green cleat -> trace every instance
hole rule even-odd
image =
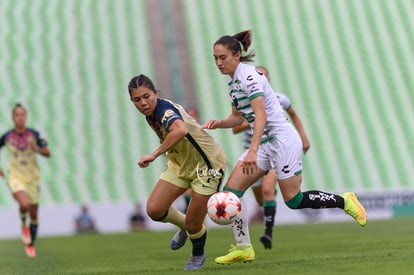
[[[359,201],[355,193],[351,192],[347,192],[340,195],[340,196],[344,198],[344,209],[345,213],[353,217],[361,226],[365,226],[367,221],[366,222],[367,218],[365,209]]]
[[[230,249],[228,254],[224,256],[218,257],[215,260],[216,263],[221,264],[230,264],[238,262],[252,262],[255,258],[255,253],[252,246],[250,245],[237,246],[231,245],[231,249]]]

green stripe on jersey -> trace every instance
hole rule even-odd
[[[264,92],[259,92],[254,94],[250,96],[249,95],[249,100],[252,101],[253,99],[257,97],[264,96]]]

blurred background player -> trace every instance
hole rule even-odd
[[[134,211],[132,214],[129,219],[129,226],[132,231],[145,229],[147,228],[146,217],[144,213],[142,208],[141,203],[137,203],[136,202]]]
[[[75,223],[76,233],[96,233],[97,231],[94,219],[92,217],[89,212],[88,207],[84,204],[81,208],[81,212],[75,219]]]
[[[192,117],[199,123],[200,123],[200,118],[198,109],[194,107],[187,107],[186,110],[187,113]]]
[[[276,172],[272,169],[267,174],[252,185],[253,194],[259,206],[263,208],[263,212],[259,209],[260,215],[264,215],[265,229],[264,235],[260,239],[261,243],[264,245],[265,249],[272,249],[272,235],[276,212],[277,204],[275,199],[277,192],[276,190],[277,178]],[[292,106],[289,98],[284,94],[276,92],[276,96],[282,107],[288,114],[291,120],[298,132],[301,138],[303,146],[303,152],[306,153],[310,147],[310,143],[300,118]],[[250,128],[249,122],[245,121],[240,125],[232,128],[233,133],[236,134],[242,132],[243,134],[243,149],[248,150],[252,136],[252,132]],[[270,83],[270,77],[266,68],[262,66],[257,66],[256,68],[265,75]]]
[[[22,239],[26,245],[25,249],[26,253],[29,257],[36,257],[36,252],[34,246],[38,229],[38,209],[40,194],[40,171],[37,160],[37,153],[45,157],[50,157],[50,152],[48,148],[46,140],[42,137],[38,131],[26,127],[27,116],[27,112],[22,104],[17,103],[12,110],[12,119],[14,124],[14,128],[8,131],[0,137],[0,150],[3,146],[7,146],[9,163],[8,170],[8,181],[9,187],[14,198],[18,202],[22,229]],[[29,213],[30,219],[29,227],[27,225],[27,213]],[[6,176],[0,167],[0,177]]]
[[[142,74],[132,78],[129,83],[128,88],[130,99],[138,111],[145,116],[147,122],[159,138],[161,144],[150,153],[143,155],[138,162],[139,168],[146,168],[160,156],[165,154],[168,160],[166,169],[162,172],[147,201],[147,214],[154,221],[171,223],[179,227],[179,231],[174,235],[170,245],[173,250],[181,248],[185,243],[188,236],[193,246],[191,254],[184,269],[189,270],[201,269],[206,259],[204,251],[207,237],[207,230],[204,225],[204,221],[207,211],[207,202],[211,195],[219,190],[225,169],[226,157],[219,144],[186,112],[182,106],[166,99],[158,97],[158,92],[150,78]],[[185,215],[172,206],[175,200],[186,192],[190,187],[192,191],[190,203]]]

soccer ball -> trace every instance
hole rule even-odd
[[[210,219],[214,222],[220,225],[227,225],[232,223],[236,220],[237,216],[241,211],[241,204],[240,200],[234,193],[227,191],[221,191],[223,192],[218,192],[212,195],[209,199],[207,205],[207,213]]]

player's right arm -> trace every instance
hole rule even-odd
[[[210,120],[203,125],[202,127],[206,129],[228,128],[233,128],[233,127],[241,125],[243,123],[244,119],[233,105],[232,109],[232,113],[226,118],[222,120]]]
[[[150,162],[154,161],[158,157],[166,152],[174,146],[185,137],[188,133],[188,129],[185,124],[183,120],[177,119],[168,127],[168,133],[163,141],[160,146],[151,153],[143,156],[138,162],[139,168],[144,168],[148,166]]]
[[[242,124],[234,127],[232,129],[233,134],[239,134],[237,133],[244,132],[246,130],[250,129],[250,126],[248,122],[246,121],[245,120]]]

